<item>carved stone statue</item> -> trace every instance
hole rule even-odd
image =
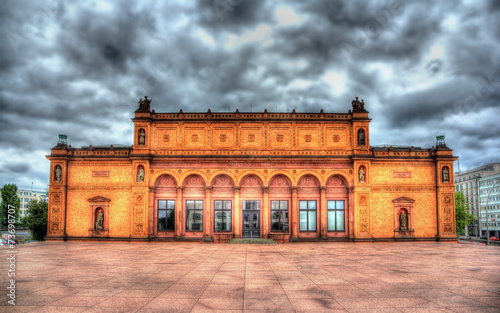
[[[145,131],[141,129],[139,133],[139,145],[145,145]]]
[[[365,172],[363,167],[360,167],[359,172],[359,182],[365,182]]]
[[[55,169],[55,179],[57,182],[61,182],[62,180],[62,171],[60,166],[58,164]]]
[[[145,96],[144,99],[140,98],[139,103],[139,109],[136,111],[145,112],[149,112],[150,110],[150,104],[152,101],[150,98],[149,100],[147,96]]]
[[[358,97],[355,97],[355,100],[352,101],[353,112],[365,111],[364,110],[364,100],[363,98],[360,102],[358,99]]]
[[[406,230],[407,228],[407,216],[404,210],[403,210],[400,215],[400,229],[402,230]]]
[[[445,166],[442,171],[442,181],[444,182],[448,182],[449,180],[449,175],[448,168]]]
[[[137,182],[143,182],[145,177],[145,172],[143,167],[141,166],[140,166],[138,171],[137,178]]]
[[[363,130],[359,130],[358,135],[358,145],[365,145],[365,135]]]
[[[103,226],[103,212],[100,210],[97,216],[95,225],[95,229],[98,230],[102,230]]]

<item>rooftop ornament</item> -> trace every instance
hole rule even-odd
[[[444,134],[436,137],[436,147],[446,147],[445,138]]]
[[[144,99],[144,101],[141,97],[140,99],[138,103],[139,103],[139,107],[137,111],[135,112],[144,113],[142,112],[149,113],[150,111],[150,104],[152,101],[150,98],[149,100],[147,96],[145,96]]]
[[[67,135],[61,134],[59,134],[59,138],[57,146],[67,146]]]
[[[364,99],[361,99],[361,101],[358,100],[358,97],[355,97],[355,100],[352,101],[353,112],[364,112],[366,111],[364,107],[365,103],[364,104]]]

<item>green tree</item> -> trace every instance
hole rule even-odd
[[[467,213],[469,208],[465,197],[462,192],[455,192],[455,203],[456,219],[456,223],[457,235],[465,235],[465,228],[473,222],[475,221],[475,215]]]
[[[29,228],[31,232],[33,240],[43,240],[47,233],[48,206],[47,202],[43,200],[31,200],[28,205],[27,216],[23,218],[23,224]]]
[[[9,214],[11,215],[15,215],[15,220],[18,221],[19,217],[20,200],[17,194],[17,186],[14,184],[5,184],[1,190],[1,204],[0,208],[1,214],[0,218],[1,220],[1,225],[5,227],[8,223],[9,207],[12,208],[12,205],[15,209],[15,214]]]

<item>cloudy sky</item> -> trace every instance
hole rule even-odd
[[[74,147],[105,144],[132,144],[132,117],[139,98],[148,95],[156,112],[204,112],[209,108],[214,111],[270,111],[335,112],[346,113],[354,96],[364,98],[371,119],[371,144],[411,145],[428,148],[434,145],[436,135],[444,134],[448,145],[460,159],[461,170],[500,161],[500,1],[473,0],[467,1],[335,1],[331,0],[289,1],[228,0],[168,1],[80,1],[49,0],[33,1],[0,1],[0,184],[15,183],[20,187],[45,188],[48,182],[49,164],[45,157],[57,142],[59,134],[68,134],[68,143]]]

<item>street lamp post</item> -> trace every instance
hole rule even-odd
[[[476,212],[478,229],[479,238],[481,239],[482,233],[482,229],[481,214],[482,216],[481,210],[480,191],[480,186],[479,181],[481,177],[481,174],[477,174],[476,179]]]
[[[488,208],[488,203],[490,195],[490,194],[493,189],[498,183],[497,179],[493,180],[493,186],[489,189],[488,194],[486,200],[486,209],[485,207],[486,215],[486,221],[487,239],[487,245],[489,245],[490,240],[489,229],[489,225]]]

